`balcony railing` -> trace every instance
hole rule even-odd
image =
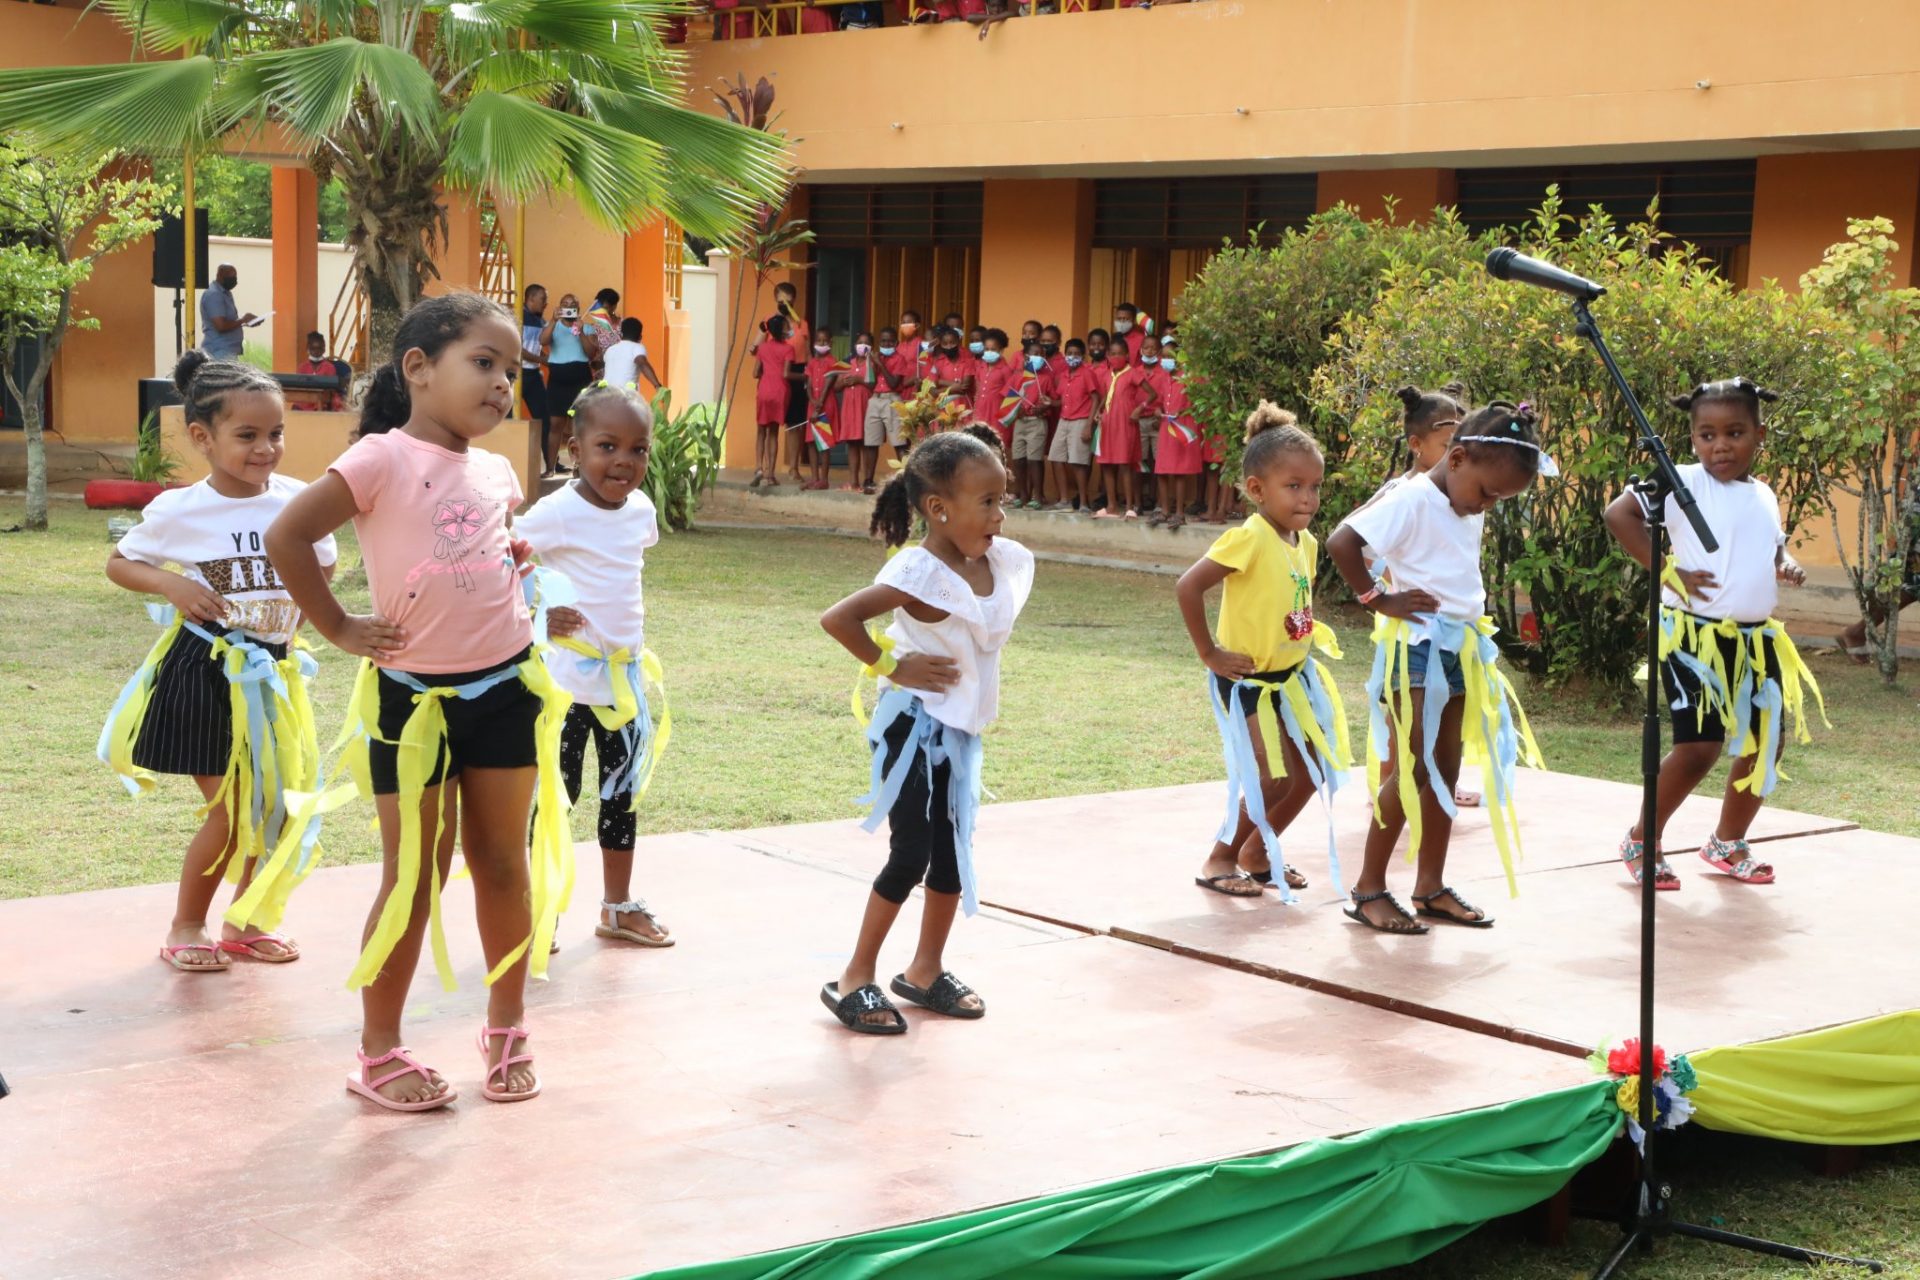
[[[1044,16],[1125,7],[1119,0],[1008,0],[1003,4],[998,0],[738,0],[737,4],[713,8],[710,12],[683,21],[686,39],[703,42],[712,39],[745,39],[829,32],[842,29],[843,10],[856,6],[875,26],[897,26],[951,21],[980,22],[990,18]],[[1184,3],[1190,0],[1158,0],[1162,3]]]

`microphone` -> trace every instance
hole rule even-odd
[[[1484,261],[1487,273],[1497,279],[1528,284],[1562,293],[1581,301],[1593,301],[1608,292],[1604,286],[1566,271],[1542,260],[1521,254],[1508,246],[1493,250]]]

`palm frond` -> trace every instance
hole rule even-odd
[[[686,107],[656,89],[637,87],[625,92],[583,85],[580,92],[583,107],[597,119],[632,134],[650,139],[672,152],[676,168],[688,170],[706,180],[738,189],[750,204],[778,203],[793,180],[783,140],[776,134],[750,129]]]
[[[570,195],[589,215],[610,226],[630,229],[657,205],[663,156],[656,143],[594,120],[580,118],[521,98],[491,92],[476,94],[454,121],[445,167],[447,182],[474,189],[489,187],[518,202],[556,189]]]
[[[113,14],[143,48],[152,53],[173,54],[185,49],[203,50],[224,45],[249,24],[249,12],[244,6],[221,0],[98,0],[99,6]]]
[[[221,118],[230,122],[273,115],[306,137],[319,137],[339,127],[354,108],[356,95],[362,88],[407,128],[436,135],[441,125],[438,87],[414,54],[408,50],[342,36],[318,45],[263,51],[232,62],[217,99]]]
[[[686,0],[477,0],[449,5],[436,34],[453,65],[465,66],[524,47],[536,52],[581,55],[600,68],[587,78],[602,84],[620,84],[634,79],[656,83],[661,67],[675,64],[658,32],[659,24],[690,12]]]
[[[185,59],[103,65],[0,70],[0,116],[11,130],[26,132],[48,149],[122,150],[143,155],[174,155],[215,138],[219,131],[210,109],[217,71],[212,59],[200,56]]]

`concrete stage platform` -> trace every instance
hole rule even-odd
[[[925,1219],[1191,1161],[1208,1161],[1530,1096],[1591,1078],[1569,1055],[1634,1029],[1634,902],[1609,850],[1632,789],[1546,775],[1525,777],[1536,819],[1520,898],[1506,900],[1481,815],[1464,820],[1453,866],[1501,924],[1402,940],[1363,932],[1340,917],[1324,866],[1324,826],[1312,810],[1289,836],[1293,858],[1316,882],[1299,907],[1228,900],[1190,883],[1218,815],[1218,789],[1201,786],[988,807],[978,842],[987,910],[957,928],[949,962],[992,1006],[978,1024],[915,1014],[903,1039],[854,1038],[830,1019],[815,993],[839,968],[884,844],[848,822],[754,832],[681,834],[643,840],[636,881],[683,941],[665,952],[613,946],[590,936],[597,881],[590,849],[550,982],[532,991],[530,1017],[547,1091],[533,1103],[498,1107],[479,1098],[480,964],[465,883],[449,888],[446,918],[463,988],[448,995],[426,973],[415,985],[409,1043],[463,1091],[459,1103],[425,1117],[383,1114],[345,1093],[359,1001],[341,987],[376,879],[370,866],[322,870],[297,895],[290,923],[306,958],[207,976],[178,975],[154,959],[171,885],[0,903],[0,1066],[16,1094],[0,1103],[0,1276],[329,1278],[343,1274],[622,1276]],[[1783,882],[1765,889],[1719,883],[1696,861],[1681,862],[1687,889],[1665,899],[1664,1044],[1691,1048],[1774,1035],[1912,1006],[1898,907],[1920,889],[1920,844],[1770,810],[1765,819]],[[1356,786],[1339,805],[1342,853],[1356,866],[1364,813]],[[895,970],[911,951],[912,910],[885,958]],[[1674,833],[1691,840],[1708,815],[1687,810]]]

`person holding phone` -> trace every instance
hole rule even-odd
[[[574,401],[593,381],[591,358],[585,342],[581,308],[576,294],[566,293],[561,296],[554,316],[540,333],[541,346],[548,352],[547,425],[543,430],[543,476],[571,473],[561,462],[570,445],[572,432],[570,414]]]
[[[201,296],[199,305],[202,328],[201,349],[214,359],[239,360],[244,352],[244,330],[259,323],[259,318],[252,313],[241,314],[232,295],[238,281],[237,269],[232,263],[220,263],[217,268],[214,282]]]

